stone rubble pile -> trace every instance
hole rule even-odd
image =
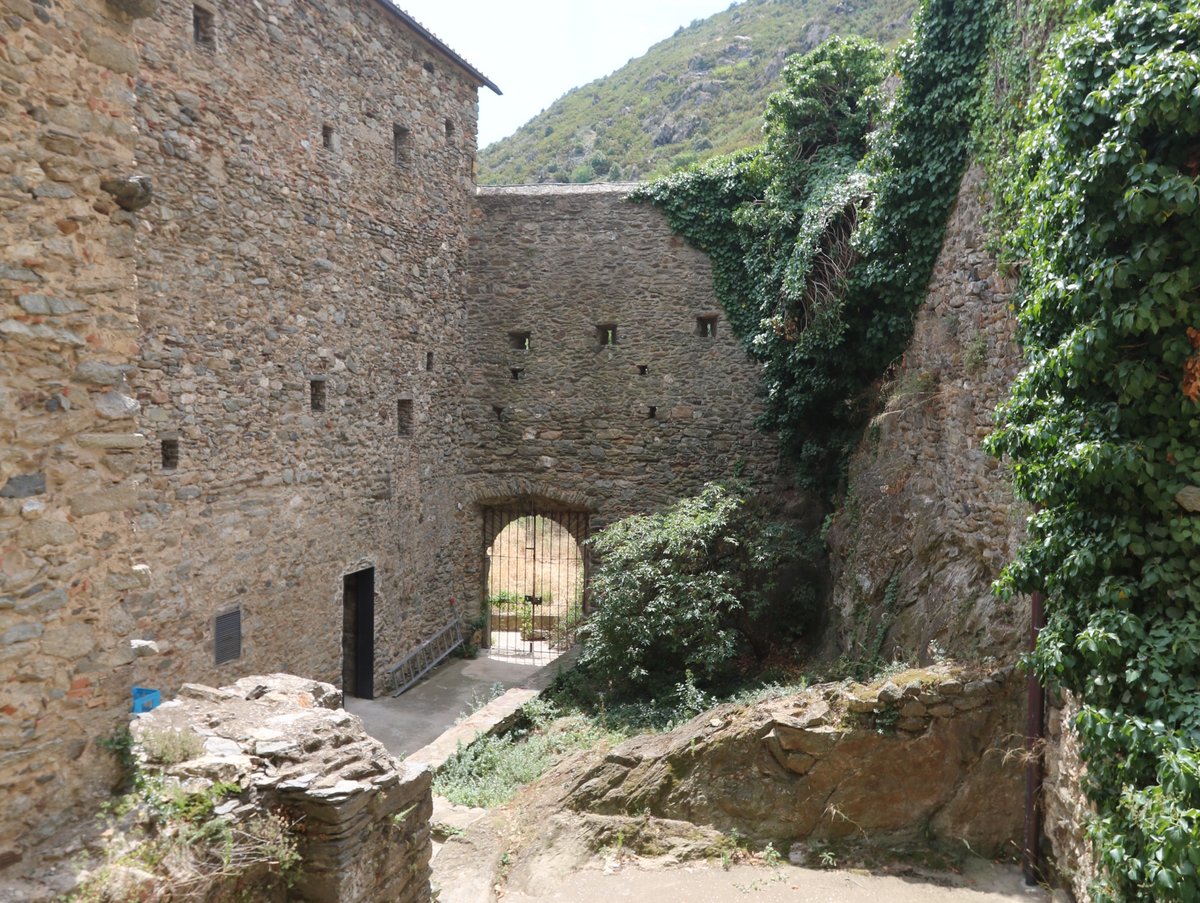
[[[277,810],[299,820],[300,877],[292,891],[294,898],[315,903],[352,903],[387,900],[391,903],[418,903],[429,899],[431,774],[425,767],[396,761],[379,742],[365,734],[360,718],[341,709],[342,693],[331,685],[284,674],[243,678],[231,686],[217,689],[196,684],[184,684],[177,698],[134,718],[132,731],[143,770],[159,769],[197,791],[218,782],[236,783],[243,788],[242,800],[223,812],[233,818],[242,818]],[[153,765],[155,744],[177,732],[196,735],[196,755],[166,766]]]

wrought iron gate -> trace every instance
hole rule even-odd
[[[484,584],[486,620],[484,641],[492,657],[539,664],[550,661],[574,644],[576,632],[587,612],[587,551],[583,543],[588,536],[589,516],[587,512],[542,510],[528,506],[484,508]]]

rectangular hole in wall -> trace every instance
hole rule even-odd
[[[407,163],[409,149],[409,140],[410,130],[399,124],[394,124],[393,129],[393,161],[396,166],[401,167]]]
[[[193,27],[193,37],[195,45],[210,50],[215,49],[216,41],[215,16],[212,11],[201,6],[194,4],[192,21]]]
[[[616,324],[600,324],[596,326],[597,340],[601,346],[614,346],[617,342],[617,328]]]
[[[519,380],[523,378],[525,372],[524,368],[511,368],[511,378],[514,380]]]
[[[179,440],[175,438],[167,438],[162,440],[161,445],[161,456],[162,468],[165,470],[173,470],[178,467],[179,459]]]
[[[310,406],[312,411],[317,412],[321,412],[326,410],[326,378],[315,378],[310,380]]]
[[[426,60],[423,64],[423,70],[430,74],[433,74],[435,70],[433,64]]]
[[[531,341],[531,333],[527,331],[514,331],[508,333],[509,344],[511,349],[518,350],[529,350]]]
[[[637,369],[640,376],[644,376],[648,374],[648,365],[638,365]]]
[[[455,133],[455,123],[450,119],[446,119],[444,122],[445,137],[449,140],[453,140]]]
[[[434,367],[434,352],[430,351],[426,353],[425,360],[425,371],[432,371]]]
[[[411,399],[399,399],[397,402],[397,434],[400,436],[410,436],[412,432],[413,410],[413,403]]]
[[[719,317],[716,315],[706,315],[697,317],[696,324],[696,334],[701,337],[708,338],[715,338],[717,331],[717,325]]]
[[[336,149],[336,137],[334,127],[328,124],[322,125],[322,144],[324,149],[332,151]]]
[[[504,407],[495,405],[491,407],[497,420],[503,422],[504,418]]]
[[[647,419],[657,419],[657,406],[649,406],[647,410]]]
[[[242,653],[242,613],[240,607],[218,615],[214,618],[214,639],[215,663],[218,665],[239,659]]]

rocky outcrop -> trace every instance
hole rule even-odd
[[[1006,748],[1018,746],[1018,684],[1007,669],[990,675],[970,674],[952,665],[908,672],[872,685],[825,684],[796,696],[752,706],[729,704],[720,707],[667,734],[640,736],[618,746],[576,780],[565,801],[580,812],[605,815],[640,813],[738,832],[756,841],[788,844],[797,840],[966,843],[980,853],[1012,852],[1021,829],[1021,768],[1005,754]]]
[[[134,719],[132,730],[144,771],[160,770],[192,791],[217,782],[238,784],[243,794],[229,812],[230,819],[248,819],[265,811],[280,812],[297,821],[300,860],[299,875],[289,899],[326,903],[352,903],[387,900],[391,903],[418,903],[429,899],[431,773],[422,765],[406,765],[391,757],[380,743],[365,734],[359,718],[341,709],[342,693],[330,685],[278,673],[268,677],[248,677],[220,690],[196,684],[184,685],[178,698]],[[189,751],[184,759],[163,767],[154,765],[164,738],[170,738],[171,749]],[[194,738],[194,742],[179,742],[177,736]]]

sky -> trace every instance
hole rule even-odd
[[[730,0],[476,0],[393,0],[498,86],[504,94],[497,97],[489,88],[480,89],[479,144],[481,148],[510,134],[572,88],[611,73],[690,22],[729,8]]]

